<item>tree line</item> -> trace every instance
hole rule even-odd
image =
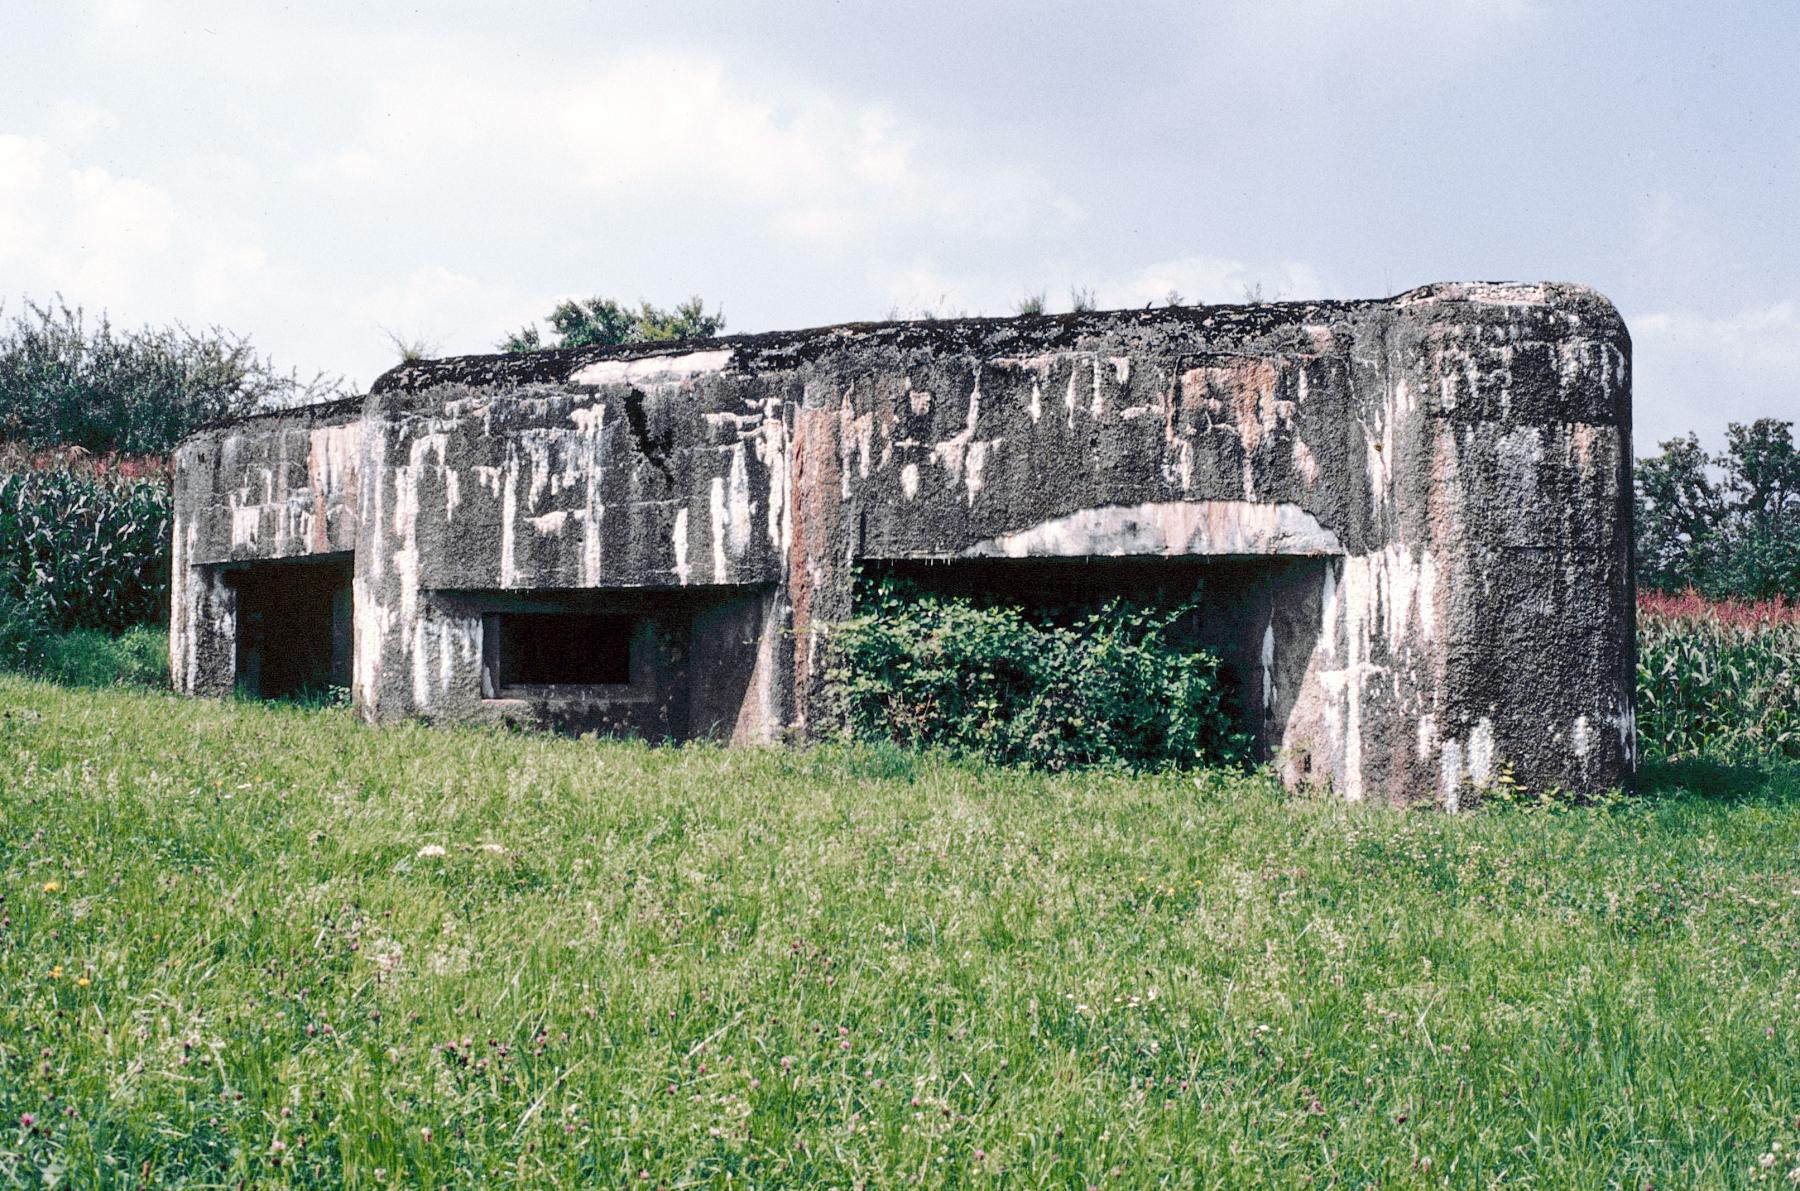
[[[1692,589],[1709,597],[1753,600],[1800,597],[1800,452],[1796,452],[1791,421],[1763,417],[1747,424],[1730,423],[1723,452],[1707,453],[1694,434],[1660,443],[1661,451],[1636,463],[1637,574],[1641,588],[1672,592]]]

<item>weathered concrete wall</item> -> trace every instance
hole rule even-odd
[[[224,694],[232,690],[236,675],[236,599],[227,581],[231,564],[353,551],[358,531],[363,402],[358,399],[254,418],[192,436],[177,449],[175,467],[171,639],[172,672],[178,688],[193,694]]]
[[[1259,733],[1291,782],[1328,783],[1343,796],[1456,803],[1509,764],[1522,782],[1592,790],[1630,783],[1635,763],[1628,334],[1608,302],[1579,286],[1482,284],[1429,286],[1388,301],[1286,304],[843,327],[679,345],[455,359],[402,366],[380,379],[366,402],[218,426],[186,442],[179,456],[175,665],[182,688],[199,693],[230,688],[231,566],[312,553],[355,551],[355,702],[367,717],[501,718],[759,741],[821,728],[819,646],[826,626],[847,614],[859,567],[921,560],[1310,559],[1299,571],[1274,569],[1222,633],[1243,657]],[[483,614],[519,598],[639,611],[667,643],[657,692],[571,691],[569,701],[500,699],[482,690]]]

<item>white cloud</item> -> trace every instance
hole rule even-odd
[[[1691,312],[1655,313],[1639,316],[1631,322],[1639,353],[1673,351],[1708,355],[1734,369],[1760,371],[1800,369],[1800,303],[1785,301],[1748,309],[1731,316],[1717,317]]]
[[[1784,300],[1722,316],[1687,310],[1648,313],[1627,319],[1633,338],[1635,438],[1639,454],[1653,452],[1660,441],[1695,430],[1713,446],[1720,446],[1725,423],[1771,416],[1800,421],[1800,303]]]
[[[1190,255],[1150,264],[1128,274],[1098,283],[1095,295],[1102,306],[1121,308],[1163,302],[1169,294],[1179,294],[1184,304],[1239,303],[1258,295],[1262,301],[1332,297],[1331,288],[1312,267],[1300,262],[1286,261],[1258,264],[1240,260],[1200,255]]]
[[[222,307],[238,305],[246,295],[267,293],[272,284],[264,251],[242,231],[182,208],[168,191],[142,179],[115,175],[97,166],[79,164],[45,139],[0,134],[0,271],[11,290],[46,297],[57,290],[80,302],[147,319],[181,317],[210,321]]]
[[[410,186],[454,185],[472,173],[503,179],[523,190],[579,191],[606,200],[652,196],[713,196],[721,208],[760,207],[778,229],[799,239],[849,241],[895,225],[924,226],[982,236],[1011,236],[1044,224],[1065,225],[1078,215],[1073,203],[1027,169],[987,159],[957,161],[935,150],[928,135],[880,105],[854,103],[790,82],[745,83],[714,56],[638,49],[578,70],[528,71],[450,48],[401,43],[371,62],[367,116],[352,140],[312,159],[304,174],[317,183],[383,192]]]
[[[374,354],[393,350],[392,337],[428,347],[428,354],[487,350],[500,335],[531,320],[549,306],[547,302],[525,300],[508,287],[492,285],[437,264],[415,269],[402,280],[351,299],[348,310],[359,343],[375,344]]]
[[[1023,288],[1014,292],[993,278],[946,270],[931,260],[915,260],[901,264],[876,263],[870,269],[872,289],[887,304],[884,308],[867,313],[864,317],[879,319],[889,318],[958,317],[1012,312],[1011,303],[1024,293]]]
[[[139,32],[152,15],[147,0],[94,0],[90,7],[91,16],[95,25],[105,32],[118,34]]]
[[[85,144],[102,134],[118,130],[122,123],[116,113],[101,105],[89,102],[65,100],[54,105],[50,112],[49,129],[56,142],[64,146]]]
[[[1040,262],[1030,280],[946,269],[930,259],[872,269],[872,284],[899,315],[945,317],[966,314],[1011,314],[1021,298],[1041,293],[1050,312],[1069,310],[1073,289],[1091,289],[1099,309],[1123,309],[1162,304],[1175,293],[1183,304],[1239,304],[1255,293],[1266,301],[1334,297],[1335,290],[1315,269],[1299,261],[1259,263],[1194,254],[1149,263],[1127,272],[1095,280],[1060,262]]]
[[[1464,73],[1469,61],[1494,54],[1498,42],[1510,34],[1534,29],[1552,10],[1538,0],[1311,0],[1304,4],[1248,4],[1203,11],[1219,22],[1236,52],[1220,69],[1248,71],[1266,84],[1286,89],[1309,82],[1330,86],[1350,77],[1374,84],[1385,92],[1413,92],[1424,81]],[[1269,70],[1266,63],[1280,61],[1281,69]]]

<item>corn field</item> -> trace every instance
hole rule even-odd
[[[1691,593],[1676,596],[1648,592],[1640,599],[1638,625],[1639,656],[1637,701],[1640,738],[1647,756],[1674,760],[1704,755],[1726,759],[1781,758],[1800,759],[1800,606],[1779,600],[1756,603],[1709,601]]]
[[[55,467],[0,471],[0,612],[26,615],[54,632],[85,628],[119,632],[136,625],[160,623],[167,618],[169,596],[171,503],[167,482],[152,469]]]

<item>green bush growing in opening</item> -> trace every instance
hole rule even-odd
[[[994,763],[1059,769],[1106,767],[1140,771],[1246,761],[1249,740],[1234,730],[1219,681],[1219,658],[1180,642],[1170,630],[1190,608],[1149,608],[1118,599],[1066,625],[1033,618],[1020,608],[926,593],[902,583],[885,581],[866,591],[858,617],[833,626],[829,636],[828,678],[851,736],[981,758]]]

